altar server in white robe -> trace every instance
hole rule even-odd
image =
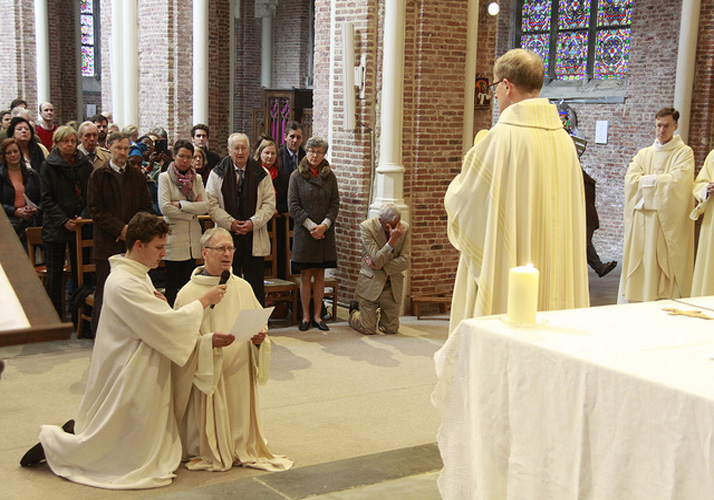
[[[623,263],[617,302],[647,301],[690,296],[694,256],[694,223],[689,217],[694,205],[692,194],[694,175],[694,159],[692,151],[675,132],[678,127],[679,112],[669,106],[657,112],[655,118],[656,138],[653,145],[639,151],[631,163],[625,176],[624,239]]]
[[[266,382],[269,374],[271,345],[264,329],[246,342],[237,342],[221,350],[203,349],[195,359],[195,365],[188,363],[183,367],[173,365],[176,410],[187,468],[194,470],[225,471],[231,469],[234,464],[269,471],[287,470],[293,465],[292,461],[270,452],[260,430],[258,385]],[[182,288],[177,296],[175,307],[182,307],[204,294],[218,283],[222,273],[232,269],[234,241],[228,230],[218,227],[207,230],[201,239],[202,253],[205,265],[194,270],[191,280]],[[215,307],[204,311],[200,331],[203,336],[216,332],[230,332],[241,310],[262,308],[248,282],[230,273],[227,283],[227,290],[222,302]]]
[[[45,458],[54,473],[77,483],[109,489],[134,489],[158,487],[170,484],[181,459],[181,445],[173,408],[171,377],[171,362],[182,366],[193,354],[198,342],[217,347],[228,345],[233,341],[233,335],[198,336],[198,330],[205,308],[220,301],[225,293],[225,286],[206,287],[203,294],[179,310],[173,310],[155,289],[147,273],[158,266],[165,254],[166,236],[170,227],[163,219],[146,213],[138,213],[129,222],[126,237],[128,250],[125,256],[117,255],[110,257],[111,271],[105,286],[105,298],[89,369],[87,386],[76,417],[75,434],[69,432],[71,426],[41,426],[40,443],[23,458],[24,465],[31,465]]]
[[[714,295],[714,209],[710,200],[714,193],[714,150],[707,155],[703,166],[694,183],[693,192],[696,205],[690,216],[694,221],[702,214],[704,214],[700,232],[691,291],[691,296],[707,296]]]
[[[461,252],[452,301],[450,332],[464,319],[506,312],[509,269],[531,263],[540,271],[538,310],[547,310],[584,307],[589,305],[586,253],[585,201],[581,170],[575,147],[559,118],[556,107],[538,96],[543,83],[543,63],[538,55],[524,49],[513,49],[498,59],[494,67],[494,92],[501,113],[497,124],[474,145],[464,158],[462,172],[451,182],[445,197],[449,240]]]

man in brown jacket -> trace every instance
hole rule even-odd
[[[92,316],[92,337],[95,334],[99,319],[103,298],[104,285],[110,271],[108,257],[126,251],[125,239],[128,223],[133,216],[140,211],[152,213],[152,199],[148,188],[145,174],[140,170],[129,166],[127,162],[130,144],[128,136],[115,132],[108,137],[107,142],[111,156],[109,163],[93,171],[88,181],[88,203],[91,216],[94,222],[94,258],[96,266],[96,279],[95,300]]]

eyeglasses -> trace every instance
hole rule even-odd
[[[489,90],[490,88],[491,93],[495,93],[495,90],[498,84],[502,83],[504,81],[503,79],[499,81],[489,85]]]
[[[319,156],[323,156],[326,154],[321,150],[308,149],[306,153],[307,154],[313,154]]]
[[[236,249],[235,247],[231,246],[221,246],[219,247],[205,247],[205,248],[220,252],[221,253],[227,252],[230,253],[234,253]]]

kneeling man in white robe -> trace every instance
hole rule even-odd
[[[182,366],[191,358],[198,343],[207,342],[212,348],[230,345],[234,336],[217,334],[212,337],[199,337],[198,330],[206,307],[220,302],[225,293],[225,285],[207,287],[202,295],[178,310],[172,310],[163,296],[156,291],[148,275],[149,269],[157,267],[165,254],[166,238],[170,226],[161,218],[140,212],[130,220],[126,234],[127,256],[115,255],[110,258],[111,272],[105,284],[105,296],[89,370],[87,386],[76,417],[75,435],[70,421],[64,427],[45,425],[40,430],[40,442],[22,458],[21,465],[33,465],[45,459],[54,473],[77,483],[109,489],[134,489],[158,487],[170,484],[181,461],[181,444],[173,408],[171,378],[171,362]]]
[[[176,413],[188,469],[195,470],[227,471],[235,464],[268,471],[288,470],[292,465],[293,461],[272,454],[260,432],[258,385],[267,382],[270,363],[270,342],[264,329],[246,342],[236,342],[224,349],[214,350],[202,347],[195,359],[183,366],[173,365]],[[205,265],[194,270],[191,280],[181,289],[176,298],[175,307],[180,308],[201,296],[218,284],[223,272],[231,270],[235,250],[232,236],[227,230],[218,227],[210,229],[201,238],[202,254]],[[230,273],[226,283],[227,289],[223,300],[215,307],[204,311],[199,333],[207,336],[215,332],[226,332],[231,330],[241,310],[262,308],[248,282]]]

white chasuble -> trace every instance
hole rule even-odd
[[[269,372],[271,343],[267,337],[259,348],[250,342],[235,342],[229,346],[209,351],[209,343],[203,344],[192,359],[183,367],[174,366],[174,385],[177,416],[180,422],[180,432],[188,468],[194,470],[226,471],[236,465],[271,471],[287,470],[293,465],[293,461],[271,453],[260,431],[258,384],[266,383]],[[232,274],[227,283],[227,292],[219,304],[204,311],[200,332],[207,339],[215,332],[229,333],[240,311],[244,309],[258,309],[263,308],[255,297],[250,284]],[[195,270],[189,282],[179,291],[174,307],[179,307],[203,295],[212,287],[218,284],[220,278],[203,274],[203,266]]]
[[[646,301],[690,296],[694,256],[694,223],[689,217],[694,205],[692,197],[694,162],[692,149],[684,144],[680,136],[676,135],[667,143],[662,145],[657,141],[651,146],[639,151],[629,166],[625,179],[624,229],[625,233],[622,270],[618,296],[618,301]]]
[[[693,192],[696,203],[695,209],[690,217],[695,221],[703,212],[704,216],[701,226],[692,283],[691,296],[705,296],[714,295],[714,248],[714,211],[711,206],[710,196],[706,196],[706,188],[707,184],[714,181],[714,150],[707,155],[705,162],[694,183]]]
[[[171,377],[171,363],[184,365],[194,351],[203,311],[201,302],[195,301],[176,311],[153,294],[155,290],[147,273],[149,268],[135,261],[117,255],[110,257],[111,271],[105,286],[105,298],[89,369],[87,386],[76,417],[75,434],[66,433],[58,426],[42,426],[40,437],[48,463],[54,473],[77,483],[109,489],[128,489],[151,488],[170,484],[181,459],[181,445],[173,409]]]
[[[508,275],[511,268],[532,263],[540,272],[538,310],[547,310],[589,306],[586,253],[585,203],[581,169],[573,142],[563,127],[554,105],[549,104],[547,99],[525,99],[509,106],[502,112],[497,124],[475,144],[465,156],[461,173],[450,184],[445,197],[449,239],[461,254],[453,293],[450,332],[464,319],[506,312]]]

